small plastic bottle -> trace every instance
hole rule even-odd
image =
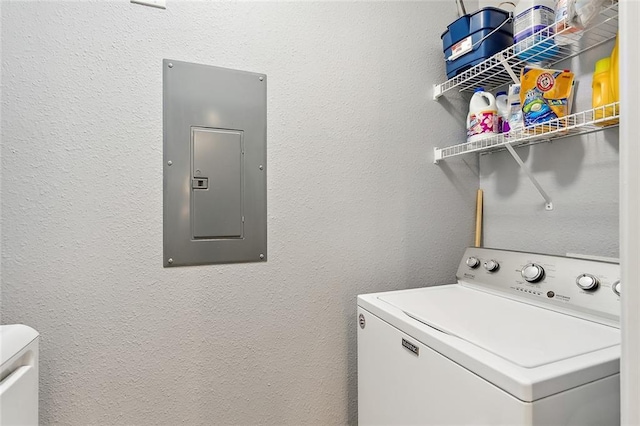
[[[520,130],[524,128],[523,116],[521,104],[520,99],[520,84],[513,84],[509,86],[509,116],[508,120],[509,132],[515,132]]]
[[[496,103],[498,114],[498,133],[509,133],[509,126],[508,122],[509,114],[509,103],[508,96],[506,91],[501,91],[496,94]]]

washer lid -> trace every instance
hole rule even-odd
[[[38,337],[39,333],[32,328],[25,325],[17,324],[15,325],[4,325],[0,326],[0,365],[3,365]]]
[[[460,338],[521,367],[533,368],[620,344],[621,338],[618,329],[530,305],[457,285],[453,286],[432,287],[420,292],[382,294],[379,299],[396,307],[415,320],[453,336]]]

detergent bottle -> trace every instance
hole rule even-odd
[[[618,53],[619,47],[619,34],[618,32],[616,39],[614,47],[611,55],[610,66],[610,78],[613,98],[613,102],[617,102],[620,100],[619,93],[619,57]]]
[[[495,98],[490,92],[485,92],[483,88],[476,88],[474,94],[471,99],[469,109],[469,113],[467,117],[467,142],[475,142],[494,135],[498,134],[498,112]]]
[[[508,133],[510,128],[508,121],[510,108],[509,107],[509,102],[506,90],[496,93],[496,105],[498,113],[498,133]]]
[[[594,119],[599,120],[603,118],[619,114],[619,109],[613,106],[604,108],[600,108],[619,101],[618,64],[618,37],[616,41],[611,57],[606,57],[596,62],[592,83],[592,107],[595,109],[594,114]],[[613,119],[596,123],[599,126],[605,126],[619,123],[617,119]]]

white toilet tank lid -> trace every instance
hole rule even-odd
[[[0,365],[3,365],[23,349],[36,339],[38,338],[39,334],[36,330],[28,326],[20,324],[16,324],[12,325],[0,325]]]

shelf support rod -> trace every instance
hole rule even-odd
[[[497,55],[497,57],[508,73],[512,79],[515,85],[520,83],[520,79],[515,73],[508,62],[505,58],[502,52]]]
[[[505,146],[508,151],[528,177],[529,179],[536,188],[545,201],[545,209],[549,211],[553,209],[553,205],[552,201],[548,195],[544,190],[528,168],[524,163],[520,157],[510,143],[505,144]]]

